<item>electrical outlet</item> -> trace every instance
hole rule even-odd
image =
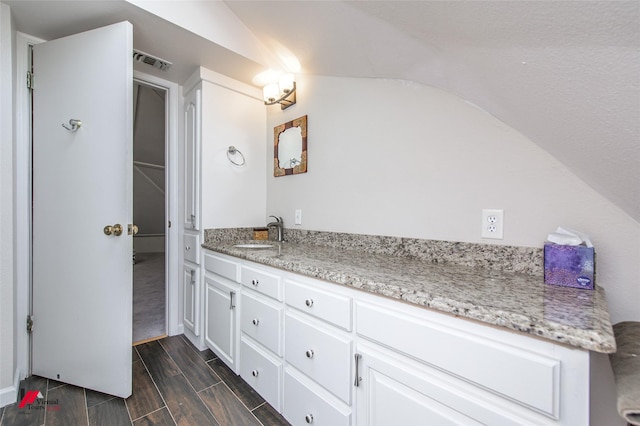
[[[295,212],[295,217],[294,224],[297,225],[301,225],[302,223],[302,210],[300,209],[296,209]]]
[[[503,239],[504,215],[504,210],[500,209],[482,209],[482,226],[481,237],[491,239]]]

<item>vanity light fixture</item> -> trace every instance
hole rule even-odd
[[[280,79],[278,83],[270,83],[263,87],[263,96],[265,105],[273,105],[277,103],[281,105],[281,109],[283,110],[296,103],[296,83],[293,74],[284,74]]]

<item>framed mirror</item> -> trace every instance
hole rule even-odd
[[[274,177],[303,173],[307,173],[307,115],[301,117],[275,127],[274,130]]]

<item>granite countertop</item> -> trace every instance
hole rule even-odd
[[[203,247],[210,250],[311,277],[400,300],[439,311],[528,334],[580,348],[603,353],[616,352],[616,346],[604,291],[600,286],[593,291],[545,285],[541,276],[451,264],[436,263],[416,258],[371,253],[328,246],[287,242],[283,243],[265,242],[274,245],[270,248],[250,249],[233,247],[238,243],[251,241],[206,241]]]

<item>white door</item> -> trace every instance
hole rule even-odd
[[[123,397],[131,395],[132,305],[132,238],[127,229],[132,219],[132,25],[124,22],[34,46],[33,141],[33,319],[32,373],[41,376]],[[118,224],[123,228],[122,235],[106,235],[103,228]],[[71,119],[82,120],[81,126],[74,131],[65,129]]]

